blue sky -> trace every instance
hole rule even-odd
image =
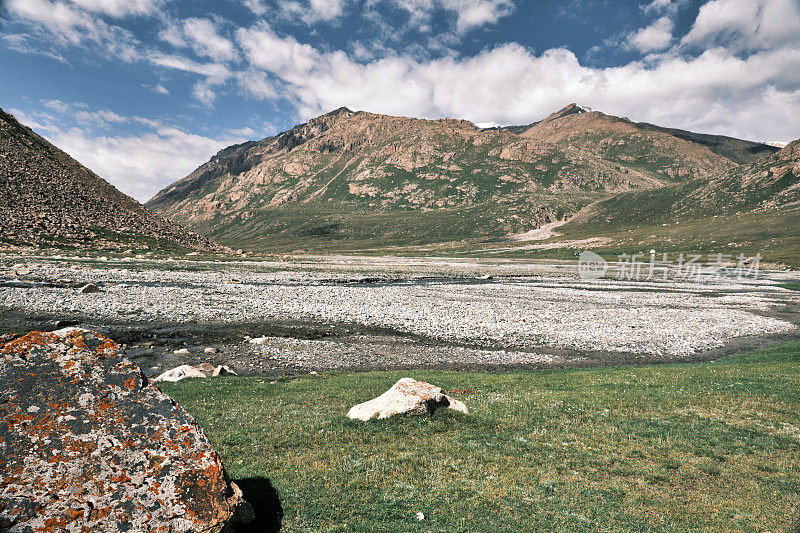
[[[381,113],[430,118],[464,118],[480,124],[522,124],[535,121],[571,102],[640,121],[765,141],[788,141],[800,137],[800,5],[800,0],[565,0],[557,1],[473,0],[2,0],[0,29],[0,105],[125,192],[144,202],[162,187],[182,177],[226,145],[275,134],[309,118],[341,106]]]

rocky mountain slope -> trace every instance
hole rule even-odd
[[[119,191],[107,182],[0,109],[0,226],[0,244],[27,245],[60,245],[93,248],[129,248],[133,249],[182,247],[196,249],[216,250],[221,248],[206,238],[176,225],[155,214]]]
[[[768,147],[729,138],[727,151],[593,111],[572,104],[538,123],[514,128],[479,129],[470,122],[458,120],[427,120],[379,115],[342,108],[269,138],[227,148],[185,178],[159,192],[146,206],[229,245],[272,249],[334,244],[372,246],[470,239],[496,239],[568,217],[589,204],[626,191],[656,188],[738,167],[738,162],[724,153],[737,153],[740,160]]]
[[[706,217],[785,211],[800,208],[800,138],[773,154],[710,177],[699,178],[678,184],[654,190],[630,192],[618,195],[597,203],[581,212],[571,224],[576,225],[589,225],[594,227],[677,222]]]
[[[716,172],[754,161],[762,156],[774,153],[778,149],[768,145],[726,137],[694,133],[682,130],[663,128],[650,124],[633,122],[628,119],[611,116],[574,104],[572,104],[541,121],[524,128],[516,127],[520,136],[538,141],[573,147],[597,153],[607,160],[655,174],[661,178],[672,181],[685,178],[707,175],[710,167]]]

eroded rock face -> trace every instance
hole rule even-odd
[[[402,378],[381,396],[354,406],[349,410],[347,416],[352,419],[357,419],[365,421],[375,418],[382,419],[401,414],[409,416],[431,414],[439,407],[447,407],[468,414],[468,409],[463,403],[444,394],[441,388],[434,385],[409,378]]]
[[[50,333],[32,332],[22,337],[0,336],[0,531],[22,532],[57,531],[144,531],[216,532],[230,526],[248,506],[237,487],[228,480],[220,459],[193,418],[165,394],[152,386],[134,363],[127,359],[118,344],[102,336],[76,327]]]

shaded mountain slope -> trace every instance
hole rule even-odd
[[[207,238],[177,226],[152,212],[121,192],[28,128],[22,125],[11,115],[0,110],[0,225],[0,243],[23,245],[60,245],[99,248],[169,248],[180,247],[196,249],[216,250],[221,248]]]

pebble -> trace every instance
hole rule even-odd
[[[40,285],[0,290],[0,307],[43,313],[85,314],[98,320],[119,319],[120,314],[135,313],[138,321],[202,322],[293,321],[360,325],[369,328],[385,328],[406,334],[456,345],[470,345],[486,351],[470,355],[500,361],[543,361],[547,356],[535,353],[539,347],[655,355],[684,356],[720,346],[735,337],[793,330],[791,322],[766,316],[771,309],[800,303],[798,295],[757,283],[711,278],[698,281],[649,282],[610,280],[582,280],[561,265],[444,259],[368,258],[340,260],[333,258],[306,265],[292,263],[221,264],[203,261],[191,262],[192,270],[180,270],[183,260],[170,262],[170,268],[159,269],[160,262],[148,259],[149,264],[126,268],[124,263],[90,271],[69,261],[28,263],[41,279],[73,278],[76,283],[104,285],[103,291],[89,300],[66,288]],[[260,337],[248,341],[272,355],[273,346],[287,357],[280,338]],[[310,365],[313,348],[297,353],[293,361]],[[477,279],[491,269],[494,279]],[[240,282],[235,285],[224,283],[232,278]],[[497,343],[508,352],[496,350]]]

